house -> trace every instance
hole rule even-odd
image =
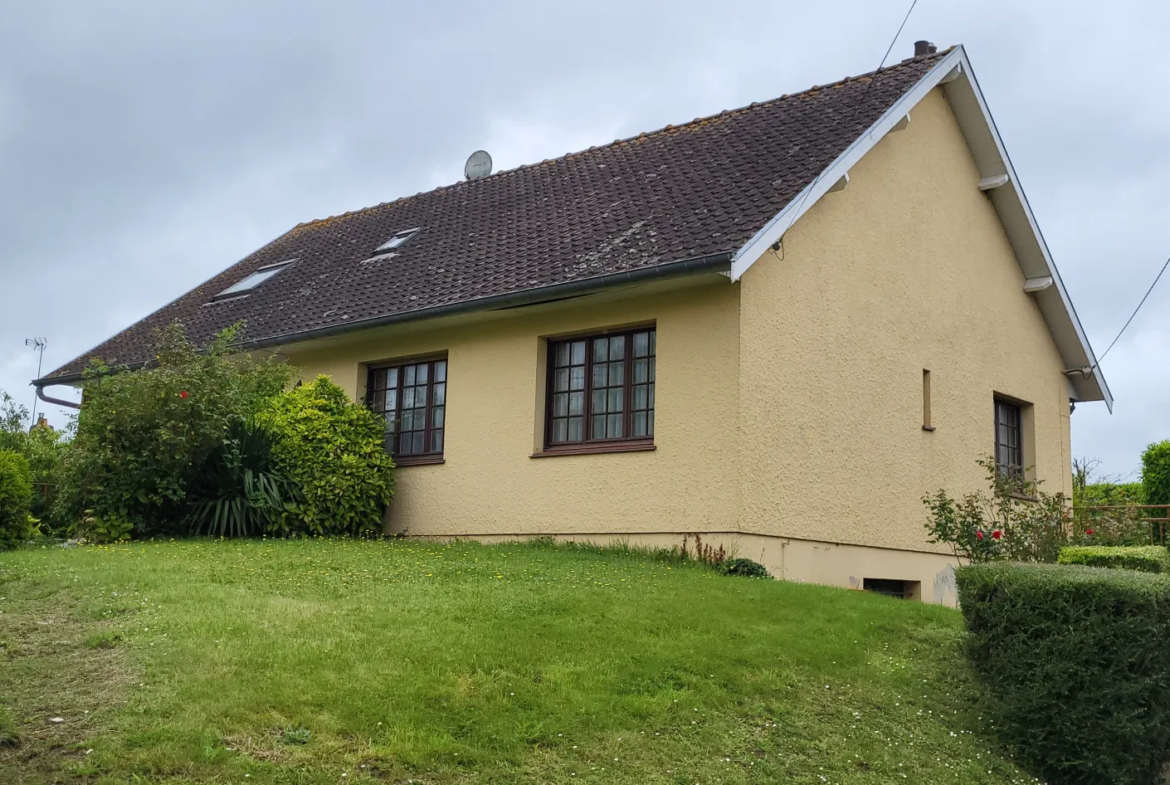
[[[178,318],[197,342],[242,319],[248,324],[244,349],[279,352],[311,378],[322,372],[387,418],[387,439],[400,467],[387,529],[417,537],[498,539],[543,535],[673,546],[693,532],[761,562],[780,578],[893,591],[935,602],[953,602],[952,557],[924,540],[923,494],[983,487],[977,459],[994,453],[1000,464],[1046,482],[1045,489],[1070,491],[1070,416],[1073,403],[1112,400],[961,47],[940,52],[921,41],[914,57],[886,69],[564,156],[299,226],[36,384],[77,384],[90,356],[135,368],[150,361],[153,330]]]

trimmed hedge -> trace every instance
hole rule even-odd
[[[28,461],[21,455],[13,451],[0,450],[0,550],[15,548],[35,533],[29,512],[32,499],[32,490],[31,477]]]
[[[1149,785],[1157,780],[1161,767],[1170,760],[1170,576],[1076,566],[995,563],[963,567],[957,571],[960,606],[970,634],[967,651],[978,678],[988,693],[988,710],[998,732],[1033,774],[1056,785]]]
[[[1070,546],[1062,549],[1058,559],[1059,564],[1135,570],[1154,573],[1170,573],[1170,551],[1161,546]]]

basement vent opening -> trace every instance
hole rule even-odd
[[[889,579],[865,578],[863,582],[863,590],[900,599],[920,599],[920,582]]]
[[[419,231],[419,227],[400,231],[376,249],[377,252],[389,251],[402,245]]]
[[[240,296],[244,296],[286,268],[292,265],[295,260],[290,260],[284,262],[263,266],[242,280],[215,295],[215,300],[228,299],[233,299]]]

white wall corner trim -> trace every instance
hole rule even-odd
[[[1090,375],[1071,379],[1078,401],[1104,401],[1111,412],[1113,398],[1021,187],[962,45],[957,47],[945,56],[807,186],[733,255],[730,273],[731,281],[738,281],[756,261],[826,194],[839,189],[838,185],[858,161],[899,125],[904,128],[911,110],[935,88],[942,86],[981,175],[980,185],[996,209],[1026,279],[1030,282],[1050,278],[1051,284],[1035,291],[1036,300],[1067,368],[1094,368]]]

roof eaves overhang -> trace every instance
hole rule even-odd
[[[842,179],[861,158],[906,118],[910,111],[936,87],[942,87],[974,159],[981,178],[996,185],[1004,176],[1007,180],[987,191],[996,209],[1025,279],[1052,278],[1052,285],[1033,293],[1066,368],[1073,398],[1083,401],[1103,400],[1112,412],[1113,398],[1019,182],[962,45],[957,47],[944,57],[773,218],[733,255],[730,278],[735,282],[808,211]]]
[[[250,351],[293,344],[381,327],[482,311],[508,309],[591,294],[613,288],[706,274],[722,274],[730,277],[732,251],[726,251],[597,276],[576,279],[540,287],[447,304],[413,311],[400,312],[308,330],[244,341],[235,346],[241,351]],[[73,373],[41,378],[32,382],[38,389],[48,386],[78,384],[84,380],[85,373]],[[149,366],[149,362],[122,364],[113,370],[135,370]]]

